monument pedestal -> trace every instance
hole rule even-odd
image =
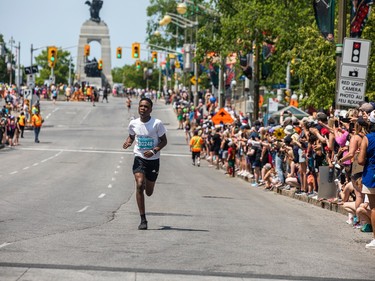
[[[97,22],[90,20],[88,20],[82,25],[79,39],[77,57],[77,79],[76,79],[78,83],[85,82],[89,83],[91,85],[95,85],[99,87],[104,87],[108,85],[111,87],[113,84],[113,79],[111,73],[111,51],[109,30],[107,25],[104,21]],[[102,59],[103,63],[102,76],[101,78],[93,77],[87,77],[84,70],[85,66],[84,46],[93,41],[97,41],[101,46],[101,57],[96,60]]]

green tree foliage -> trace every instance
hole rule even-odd
[[[71,55],[67,50],[58,49],[57,55],[57,59],[55,67],[53,73],[54,71],[55,80],[56,84],[64,83],[63,84],[68,83],[69,71],[69,63]],[[45,48],[35,59],[36,63],[39,67],[39,75],[36,79],[36,84],[43,85],[45,80],[48,80],[51,74],[51,69],[48,64],[48,52]],[[74,65],[72,63],[71,67],[74,69]]]
[[[141,68],[137,70],[135,65],[126,65],[121,68],[116,68],[112,70],[112,75],[114,83],[123,83],[125,87],[130,88],[147,88],[147,84],[150,89],[158,89],[158,85],[159,69],[153,69],[153,64],[146,62],[141,62]],[[152,75],[148,77],[148,85],[144,73],[144,68],[152,69]]]
[[[4,41],[3,36],[4,35],[0,34],[0,44],[4,44],[4,49],[5,53],[3,57],[0,57],[0,82],[9,83],[9,73],[7,69],[6,56],[10,57],[10,49],[8,49]],[[14,55],[12,55],[12,61],[14,65]],[[13,78],[14,76],[15,72],[13,70]]]
[[[336,83],[336,62],[335,45],[338,36],[336,31],[334,43],[323,39],[316,25],[313,8],[312,1],[288,0],[208,0],[199,2],[200,4],[207,5],[217,10],[217,16],[200,11],[205,17],[199,17],[199,28],[197,40],[197,55],[196,59],[199,63],[207,61],[206,52],[215,52],[223,57],[234,52],[252,52],[254,43],[262,49],[264,45],[270,44],[274,46],[272,54],[266,58],[260,57],[258,61],[267,63],[271,70],[269,75],[259,83],[271,90],[274,84],[285,83],[288,62],[295,61],[291,66],[292,71],[291,88],[304,97],[301,104],[307,107],[311,106],[317,108],[328,108],[335,99]],[[166,12],[176,12],[174,1],[151,0],[151,5],[148,11],[150,17],[148,33],[158,28],[158,22]],[[371,53],[367,83],[367,95],[375,101],[375,52]],[[372,13],[361,38],[372,40],[375,36],[375,15]],[[347,1],[347,34],[349,34],[349,14],[351,1]],[[175,33],[175,25],[168,25],[169,31]],[[336,27],[338,19],[338,5],[336,5]],[[167,46],[173,46],[173,43],[167,43]],[[164,40],[173,40],[171,37]]]
[[[375,101],[375,48],[375,43],[373,40],[372,43],[371,49],[372,49],[370,58],[368,71],[367,86],[366,94],[369,98],[370,101]],[[362,38],[365,39],[374,40],[375,38],[375,14],[371,13],[370,19],[367,24],[362,35]]]

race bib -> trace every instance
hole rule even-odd
[[[139,138],[138,136],[138,148],[144,150],[149,150],[154,148],[154,140],[152,138],[144,136],[140,136]]]

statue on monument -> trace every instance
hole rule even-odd
[[[103,3],[103,1],[101,0],[93,0],[90,2],[91,1],[87,1],[84,3],[90,6],[90,13],[91,17],[90,20],[94,21],[99,23],[101,20],[99,16],[99,12],[102,7]]]

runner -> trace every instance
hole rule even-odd
[[[138,228],[140,230],[147,230],[147,222],[145,212],[145,207],[144,190],[146,190],[146,195],[150,197],[153,193],[156,180],[158,176],[159,166],[160,150],[166,146],[167,144],[166,130],[162,122],[158,119],[151,117],[153,102],[148,98],[142,98],[139,103],[138,112],[141,117],[130,121],[128,128],[129,134],[123,145],[124,150],[130,147],[135,140],[134,152],[135,156],[133,166],[133,172],[136,184],[136,199],[141,218],[141,222]]]

